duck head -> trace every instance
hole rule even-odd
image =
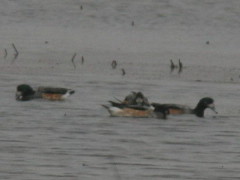
[[[213,99],[209,97],[204,97],[206,98],[202,98],[199,102],[194,110],[195,114],[199,117],[204,117],[204,111],[207,107],[208,108],[215,112],[216,113],[214,101]]]
[[[31,98],[35,93],[35,92],[32,88],[32,87],[26,84],[20,84],[22,85],[18,85],[16,89],[17,90],[16,93],[16,100],[23,101],[30,100]]]

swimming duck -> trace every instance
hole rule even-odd
[[[171,114],[175,115],[182,114],[194,114],[198,117],[204,117],[204,112],[206,108],[208,108],[212,110],[216,113],[218,113],[215,110],[214,100],[213,99],[209,97],[205,97],[205,98],[200,99],[198,103],[194,109],[190,108],[189,106],[176,104],[166,104],[152,103],[151,105],[156,108],[167,108],[170,115]]]
[[[36,89],[33,89],[30,85],[26,84],[21,84],[17,86],[16,90],[16,100],[23,101],[39,98],[50,100],[63,100],[67,98],[69,96],[73,94],[74,94],[75,91],[70,89],[54,87],[47,87],[41,86]]]
[[[155,108],[152,106],[147,107],[147,106],[129,105],[124,104],[110,101],[108,101],[112,104],[109,106],[105,105],[101,105],[107,109],[110,115],[110,116],[117,117],[129,117],[148,118],[153,117],[157,118],[166,119],[167,117],[168,111],[167,109],[163,107],[159,107]]]
[[[119,102],[109,101],[110,105],[109,106],[105,105],[101,105],[107,109],[111,116],[124,117],[141,117],[145,118],[154,117],[159,118],[166,119],[168,113],[168,109],[164,107],[157,107],[155,108],[149,104],[148,99],[140,92],[133,92],[130,94],[122,101],[119,100]]]

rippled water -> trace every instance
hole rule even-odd
[[[5,0],[1,3],[0,30],[1,47],[0,62],[1,111],[0,116],[0,179],[48,180],[109,179],[171,179],[175,180],[198,179],[214,180],[239,179],[240,158],[239,153],[240,142],[239,103],[239,38],[238,34],[239,20],[239,1],[182,1],[107,1],[47,1]],[[187,104],[194,107],[200,98],[207,96],[214,97],[218,115],[207,109],[205,119],[189,115],[183,116],[169,116],[167,120],[136,118],[111,118],[101,105],[115,98],[123,99],[130,91],[141,91],[153,102],[163,102]],[[25,102],[15,102],[15,87],[21,83],[28,83],[34,86],[47,85],[72,88],[77,92],[67,100],[62,102],[36,100]],[[181,75],[176,71],[170,73],[169,60],[173,59],[176,64],[179,57],[185,66]],[[20,55],[15,58],[11,43],[15,43]],[[118,68],[113,70],[110,63],[115,58],[118,62]],[[71,58],[76,51],[77,55],[75,59],[76,69],[72,65]],[[121,68],[126,69],[126,76],[121,75]],[[81,65],[81,56],[84,56],[85,62]],[[4,49],[9,53],[5,58]],[[83,11],[79,8],[83,4]],[[205,44],[208,39],[210,44]],[[135,25],[131,26],[133,20]]]

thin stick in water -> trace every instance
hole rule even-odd
[[[5,54],[4,55],[4,59],[6,59],[7,55],[8,55],[7,50],[8,49],[4,49]]]
[[[180,74],[182,71],[183,65],[180,59],[179,60],[179,69],[178,73]]]
[[[12,45],[15,51],[15,56],[18,56],[19,53],[14,43],[12,43]]]
[[[117,61],[115,60],[113,60],[111,64],[112,68],[112,69],[116,69],[117,65]]]
[[[82,55],[81,62],[83,65],[84,63],[84,57]]]
[[[121,69],[122,73],[122,76],[125,76],[126,72],[124,68]]]
[[[76,65],[74,61],[75,57],[76,57],[77,53],[73,53],[75,54],[73,55],[71,61],[74,67],[74,69],[76,69]]]

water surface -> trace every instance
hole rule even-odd
[[[114,1],[104,0],[100,2],[94,1],[47,1],[5,0],[0,2],[1,18],[0,37],[1,41],[0,68],[1,103],[0,122],[0,179],[9,179],[39,180],[46,179],[53,180],[102,179],[107,180],[118,179],[171,179],[175,180],[198,179],[214,180],[239,179],[239,146],[239,111],[239,44],[239,1],[172,1]],[[176,103],[185,104],[194,107],[200,98],[209,96],[214,98],[218,115],[207,109],[204,119],[190,115],[176,117],[170,115],[167,120],[136,118],[111,118],[101,105],[115,98],[123,99],[130,91],[142,91],[151,102]],[[77,92],[67,100],[62,102],[38,100],[23,102],[15,101],[15,87],[21,83],[27,83],[35,87],[42,85],[72,88]],[[170,73],[169,63],[171,58],[176,64],[180,58],[185,67],[180,75],[177,70]],[[113,59],[118,61],[117,69],[113,70],[110,65]],[[12,43],[16,44],[19,54],[15,59]],[[71,62],[74,52],[78,53],[75,59],[76,69]],[[126,76],[121,76],[121,68],[126,69]],[[84,64],[80,63],[83,55],[85,60]],[[4,48],[8,53],[5,58]],[[134,20],[134,26],[130,25]]]

